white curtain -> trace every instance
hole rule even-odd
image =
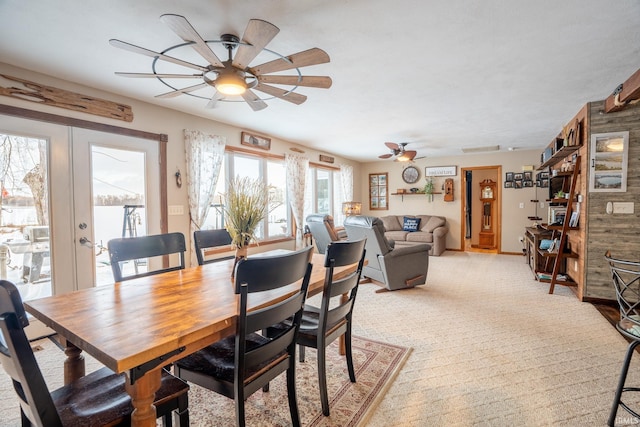
[[[334,202],[336,206],[335,210],[334,221],[336,225],[343,225],[345,217],[342,210],[342,203],[345,202],[353,201],[353,166],[341,164],[339,173],[334,173]]]
[[[286,180],[287,186],[287,194],[293,214],[297,229],[296,238],[296,247],[302,244],[304,228],[305,183],[309,166],[309,159],[302,156],[287,153],[285,156]]]
[[[191,265],[196,265],[197,261],[192,237],[194,231],[199,229],[205,221],[214,198],[214,193],[223,161],[226,142],[226,138],[220,136],[207,134],[199,131],[193,131],[184,129],[186,162],[187,166],[186,179],[188,194],[190,221],[190,235],[188,239],[191,243]]]

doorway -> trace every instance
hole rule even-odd
[[[0,277],[15,283],[24,301],[113,282],[106,246],[109,239],[133,232],[139,235],[161,232],[159,143],[155,141],[0,115],[0,255]],[[35,319],[31,318],[27,334],[31,339],[48,334],[48,330]],[[136,227],[123,230],[126,204],[137,206],[135,221],[130,223]]]
[[[461,251],[495,253],[501,253],[501,190],[502,186],[501,177],[501,166],[482,166],[480,167],[470,167],[461,169],[463,182],[462,189],[461,228]],[[482,200],[482,191],[480,183],[489,179],[496,183],[493,202],[488,213],[486,204]],[[490,216],[494,245],[480,245],[483,224],[487,225],[487,212]]]

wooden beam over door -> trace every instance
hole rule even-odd
[[[623,110],[627,105],[640,101],[640,69],[639,69],[615,90],[605,101],[605,112],[608,113]]]

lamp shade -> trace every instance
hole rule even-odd
[[[342,205],[342,210],[344,215],[349,216],[356,215],[360,215],[361,213],[361,206],[362,206],[361,202],[355,202],[351,201],[349,202],[344,202]]]

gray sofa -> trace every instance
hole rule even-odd
[[[385,228],[384,234],[387,239],[392,240],[399,246],[423,243],[427,243],[431,245],[430,255],[439,256],[446,248],[446,238],[449,228],[446,218],[441,216],[427,215],[389,215],[380,217]],[[419,230],[410,232],[403,230],[404,217],[420,219]]]
[[[425,284],[427,276],[429,259],[429,252],[431,248],[429,244],[418,244],[396,247],[384,237],[384,227],[380,218],[365,216],[350,216],[345,219],[344,224],[349,240],[359,240],[363,238],[367,239],[365,247],[366,252],[365,257],[367,262],[362,271],[362,276],[381,282],[389,290],[403,289]]]

